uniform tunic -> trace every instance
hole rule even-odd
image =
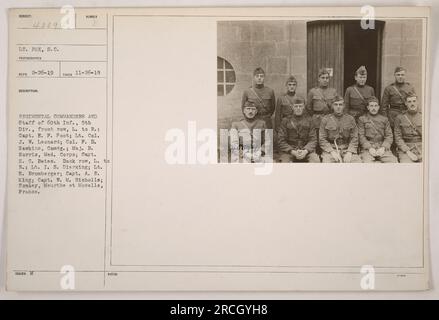
[[[366,85],[362,86],[356,84],[347,88],[345,94],[344,98],[345,104],[345,111],[349,114],[353,116],[357,120],[362,115],[367,112],[367,99],[375,95],[374,89],[370,86]]]
[[[410,83],[406,82],[402,84],[398,84],[395,82],[385,88],[382,99],[381,106],[383,112],[387,113],[392,129],[393,127],[396,116],[400,114],[406,110],[405,102],[405,98],[410,94],[415,94],[414,87]]]
[[[336,89],[328,87],[327,88],[315,87],[310,90],[307,97],[307,102],[306,106],[309,114],[313,116],[313,124],[316,129],[320,128],[320,123],[323,116],[331,112],[331,106],[337,94]]]
[[[361,160],[357,154],[358,144],[358,127],[353,116],[343,113],[342,115],[333,114],[325,115],[321,121],[319,133],[319,144],[323,151],[322,156],[323,162],[335,162],[330,152],[336,151],[338,146],[338,148],[342,157],[348,152],[352,152],[352,157],[351,162],[361,162]]]
[[[395,138],[395,142],[398,148],[398,156],[401,162],[414,162],[407,156],[406,152],[409,150],[415,154],[420,158],[422,157],[422,116],[420,112],[412,113],[408,111],[404,113],[399,115],[395,118],[395,125],[394,130]]]
[[[298,161],[290,154],[291,150],[307,150],[308,154],[303,161],[314,162],[321,162],[318,156],[315,152],[317,141],[316,131],[312,124],[312,118],[307,115],[298,116],[292,115],[291,116],[283,119],[279,128],[278,135],[278,145],[281,152],[280,160],[283,162]]]
[[[293,101],[296,96],[296,94],[286,93],[277,99],[275,115],[275,127],[277,131],[283,119],[288,117],[292,115],[293,113],[293,105],[294,105]]]
[[[254,103],[258,110],[257,117],[265,121],[267,128],[271,129],[273,127],[271,118],[275,110],[275,105],[276,103],[274,91],[270,88],[263,85],[254,85],[246,90],[245,89],[242,98],[241,108],[242,106],[243,108],[246,101],[250,101]]]
[[[390,148],[393,141],[393,135],[388,118],[380,114],[374,115],[368,113],[358,118],[358,124],[360,145],[361,147],[361,156],[364,162],[374,162],[378,161],[388,163],[393,163],[397,162],[396,157],[391,153]],[[385,150],[383,155],[377,159],[368,152],[370,148],[378,149],[384,146]]]

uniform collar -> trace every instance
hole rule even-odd
[[[245,117],[241,120],[244,121],[249,124],[253,124],[257,119],[257,117],[255,117],[251,119],[249,119],[244,116]]]
[[[375,115],[373,115],[369,112],[367,112],[367,116],[370,118],[374,118],[374,119],[378,117],[379,117],[380,114],[378,113]]]

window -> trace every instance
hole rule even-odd
[[[224,96],[231,92],[235,85],[236,81],[235,71],[230,63],[221,57],[217,57],[217,96]]]

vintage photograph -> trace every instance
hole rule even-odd
[[[218,21],[217,26],[217,108],[219,145],[218,149],[222,162],[265,162],[290,163],[294,162],[333,163],[411,163],[422,162],[423,154],[422,137],[423,133],[422,118],[422,54],[423,25],[421,19],[378,19],[368,24],[361,20],[300,20]]]
[[[250,294],[300,298],[305,291],[314,291],[317,296],[344,297],[432,297],[439,275],[437,247],[431,236],[439,233],[429,214],[434,211],[434,161],[438,111],[429,89],[436,86],[431,28],[439,11],[424,7],[341,6],[323,7],[263,6],[162,8],[46,7],[42,3],[39,8],[13,8],[3,11],[8,18],[4,44],[8,79],[5,88],[5,170],[5,206],[4,285],[10,298],[48,292],[83,297],[79,292],[124,292],[225,294],[235,295]],[[178,317],[186,314],[181,307],[166,313]],[[362,21],[364,7],[374,13]],[[396,164],[367,166],[368,162]]]

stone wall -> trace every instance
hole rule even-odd
[[[417,93],[421,99],[422,71],[422,20],[386,20],[383,35],[383,49],[382,53],[383,57],[382,70],[382,92],[386,86],[394,81],[394,70],[396,66],[402,66],[406,68],[406,79],[414,86]]]
[[[236,84],[233,90],[227,95],[223,97],[218,97],[217,105],[218,109],[218,128],[229,128],[232,122],[242,117],[240,106],[243,90],[251,85],[253,70],[257,67],[262,67],[266,72],[266,85],[274,89],[277,97],[285,92],[285,81],[291,73],[298,79],[297,93],[306,97],[307,73],[307,36],[306,21],[220,21],[218,25],[218,32],[217,48],[218,55],[231,63],[236,73]],[[393,73],[396,66],[401,65],[407,69],[407,80],[414,85],[415,89],[421,98],[422,70],[422,20],[385,20],[383,35],[382,60],[382,92],[386,86],[394,81]]]

